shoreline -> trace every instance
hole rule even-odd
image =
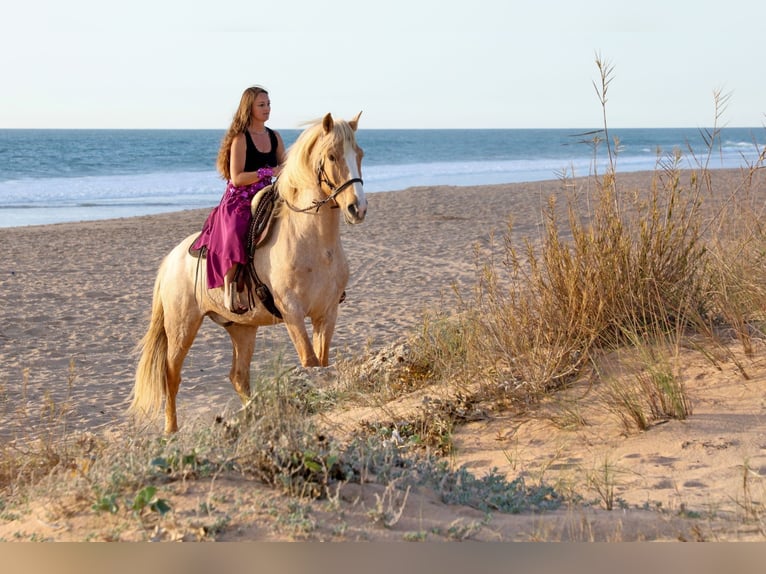
[[[189,197],[194,206],[186,206],[174,203],[179,197],[167,196],[164,203],[158,203],[156,197],[152,198],[152,203],[133,203],[120,201],[79,205],[45,206],[0,206],[0,229],[10,229],[69,223],[80,223],[168,214],[199,209],[212,209],[218,202],[223,191],[222,186],[219,191],[204,194],[209,198],[209,204],[202,201],[199,196]],[[496,181],[508,177],[508,173],[502,171],[497,173],[489,172],[474,174],[454,174],[439,176],[432,174],[428,184],[415,184],[389,189],[367,189],[368,196],[384,193],[406,192],[426,188],[449,188],[453,187],[470,188],[540,184],[559,182],[554,172],[547,170],[543,172],[525,171],[522,177],[527,176],[524,180]],[[621,179],[631,179],[642,174],[655,173],[655,169],[640,165],[625,169],[618,162],[617,177]],[[745,167],[717,167],[707,169],[712,173],[724,173],[741,171]],[[586,180],[595,177],[591,175],[569,176],[573,180]],[[223,182],[216,175],[216,184]],[[9,219],[20,223],[8,224]],[[681,171],[692,171],[688,168]]]

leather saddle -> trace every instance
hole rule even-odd
[[[272,225],[274,208],[279,200],[279,196],[274,183],[257,192],[251,201],[251,219],[245,239],[248,262],[243,265],[239,265],[235,275],[238,291],[247,290],[248,308],[252,309],[255,303],[254,294],[262,303],[276,318],[282,319],[281,312],[277,309],[272,295],[268,288],[258,277],[253,261],[255,250],[267,240]],[[200,259],[205,258],[207,250],[204,246],[202,249],[189,249],[189,254]]]

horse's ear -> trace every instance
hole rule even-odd
[[[353,131],[357,131],[359,119],[362,113],[362,111],[360,111],[353,119],[349,121],[349,124]]]
[[[323,118],[322,123],[324,133],[329,133],[333,130],[334,122],[331,113],[327,113]]]

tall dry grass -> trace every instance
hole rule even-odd
[[[497,250],[476,251],[477,281],[474,295],[460,298],[461,313],[453,323],[452,336],[431,332],[427,338],[443,340],[431,353],[441,373],[461,371],[459,378],[482,381],[483,391],[524,404],[596,370],[601,357],[625,348],[640,349],[649,375],[639,386],[646,390],[648,380],[656,392],[639,407],[651,418],[670,416],[684,419],[692,411],[672,360],[682,344],[692,343],[705,352],[726,353],[732,337],[739,341],[748,354],[763,337],[763,318],[766,307],[766,238],[761,216],[764,210],[761,175],[766,151],[741,171],[741,182],[733,189],[729,186],[718,187],[715,172],[708,167],[720,143],[720,123],[729,98],[716,91],[714,128],[699,131],[708,151],[702,158],[679,150],[658,154],[651,185],[645,189],[623,188],[619,173],[619,141],[609,141],[606,104],[614,67],[597,57],[600,80],[594,84],[604,112],[604,129],[586,134],[594,155],[593,174],[580,180],[561,174],[562,199],[551,197],[544,211],[544,230],[541,237],[515,239],[511,222]],[[606,172],[598,174],[596,161],[606,146]],[[747,366],[738,361],[740,372],[747,377]],[[459,333],[460,345],[453,343]]]

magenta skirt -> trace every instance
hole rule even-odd
[[[268,183],[268,177],[263,180],[247,186],[236,187],[229,181],[220,203],[211,212],[205,222],[199,236],[192,245],[193,250],[206,248],[207,287],[211,289],[223,286],[225,273],[234,265],[247,263],[248,259],[245,242],[251,217],[250,207],[253,196]]]

